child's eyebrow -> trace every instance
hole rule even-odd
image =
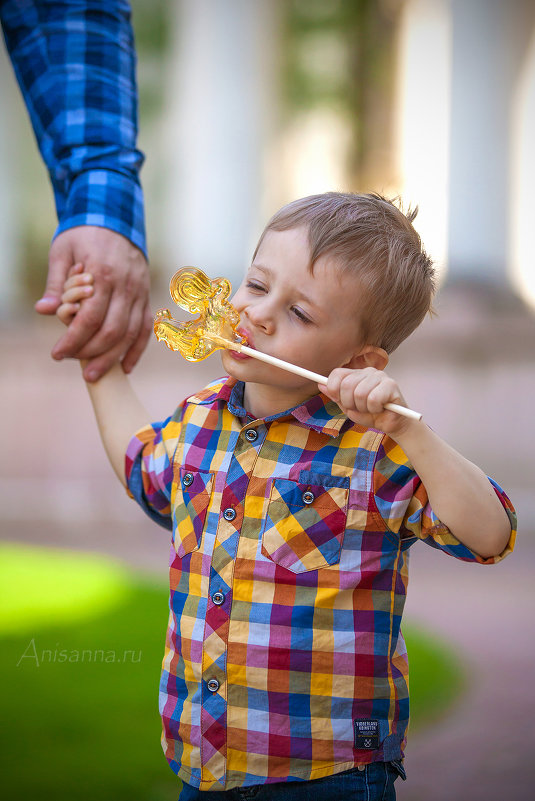
[[[255,268],[265,273],[269,276],[272,276],[273,272],[270,268],[257,263],[258,262],[252,262],[251,264],[251,268]]]
[[[323,311],[323,307],[319,304],[312,300],[312,298],[306,294],[298,287],[291,287],[292,294],[298,299],[305,301],[314,309],[319,312]],[[266,266],[253,262],[250,268],[255,268],[265,273],[269,277],[273,277],[273,270]]]

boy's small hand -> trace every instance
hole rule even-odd
[[[396,382],[383,371],[370,367],[362,369],[337,368],[329,374],[327,385],[319,385],[322,392],[339,405],[348,417],[361,426],[376,428],[393,436],[404,432],[414,422],[384,408],[385,404],[390,402],[405,406],[407,405]]]
[[[83,265],[77,262],[70,270],[63,287],[63,293],[61,297],[61,304],[57,309],[56,314],[63,323],[68,326],[72,321],[81,306],[81,302],[85,299],[92,296],[93,292],[93,278],[91,274],[84,271]]]

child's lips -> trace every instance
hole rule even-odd
[[[254,349],[254,345],[251,339],[248,331],[244,328],[238,327],[236,331],[242,339],[245,339],[245,342],[240,343],[246,345]],[[248,354],[233,350],[229,349],[229,353],[232,358],[239,361],[246,360],[252,358]]]
[[[246,329],[242,327],[238,327],[236,330],[239,335],[246,340],[244,344],[254,349],[255,347],[253,342],[251,336],[250,332]]]

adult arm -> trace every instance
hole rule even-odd
[[[65,277],[71,265],[82,259],[95,278],[95,294],[52,351],[55,357],[72,356],[89,359],[84,376],[100,375],[120,357],[126,370],[131,369],[144,348],[151,330],[148,303],[149,284],[143,213],[143,195],[138,176],[144,157],[136,147],[137,129],[137,97],[135,77],[135,56],[129,4],[123,0],[111,0],[105,4],[96,0],[71,0],[67,3],[56,0],[28,0],[23,4],[14,0],[0,2],[0,12],[6,43],[31,119],[37,142],[52,183],[59,222],[50,251],[48,280],[43,298],[35,304],[38,312],[52,315],[58,306]]]

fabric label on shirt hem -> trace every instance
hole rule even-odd
[[[372,719],[354,719],[354,745],[355,749],[377,749],[379,746],[379,721]]]

